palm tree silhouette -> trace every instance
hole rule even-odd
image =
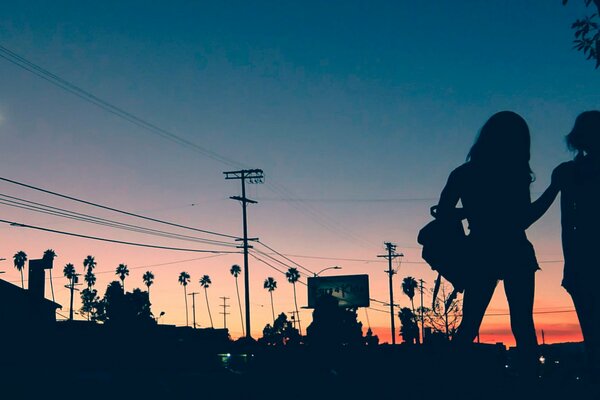
[[[23,251],[21,250],[16,253],[13,257],[14,263],[14,267],[20,272],[21,276],[22,289],[24,289],[24,284],[23,271],[25,264],[27,260],[27,254]]]
[[[183,271],[185,272],[181,272],[178,278],[178,282],[183,286],[184,290],[185,305],[186,317],[186,326],[189,326],[188,308],[187,299],[187,291],[186,289],[188,284],[190,280],[190,276],[187,272]]]
[[[44,253],[43,255],[43,259],[46,259],[51,261],[57,256],[54,250],[52,249],[47,249]],[[55,301],[55,299],[53,287],[52,268],[50,268],[49,271],[50,283],[52,296],[52,300]]]
[[[212,317],[210,309],[208,297],[207,292],[208,287],[210,286],[212,282],[209,276],[207,275],[203,275],[199,282],[202,287],[203,287],[205,291],[205,295],[209,317],[211,324],[211,328],[214,328]]]
[[[84,281],[87,283],[88,289],[90,289],[95,285],[96,281],[96,277],[94,273],[93,273],[91,269],[88,269],[84,277]]]
[[[73,304],[74,286],[77,281],[77,276],[74,265],[71,263],[67,263],[63,269],[63,273],[64,277],[68,279],[69,283],[70,293],[70,305],[69,320],[72,321],[73,319]]]
[[[415,278],[408,276],[403,279],[402,284],[402,289],[404,294],[408,296],[411,302],[411,308],[412,306],[413,315],[415,312],[414,301],[415,291],[418,286],[418,284]]]
[[[229,271],[232,274],[235,279],[235,292],[237,293],[238,299],[238,306],[240,310],[240,321],[242,324],[242,332],[244,332],[244,318],[242,314],[242,302],[240,299],[240,290],[237,283],[237,277],[241,274],[242,270],[239,265],[235,264],[234,263]]]
[[[295,305],[296,317],[298,321],[299,331],[300,335],[302,335],[302,333],[300,321],[298,308],[297,303],[297,299],[295,285],[298,280],[299,280],[300,276],[300,274],[297,268],[292,267],[288,269],[288,270],[285,274],[286,277],[288,281],[289,282],[293,284],[294,301]]]
[[[84,268],[87,268],[88,270],[92,270],[96,267],[97,263],[94,258],[93,256],[89,255],[84,259],[83,264]]]
[[[147,286],[148,292],[148,296],[150,296],[150,287],[153,283],[154,279],[154,274],[150,271],[146,271],[143,276],[143,281],[146,286]]]
[[[122,283],[123,292],[125,293],[125,289],[124,282],[125,278],[129,275],[129,270],[127,266],[127,265],[120,263],[122,264],[119,264],[115,271],[115,274],[118,275]]]
[[[242,332],[244,332],[244,324],[242,310],[240,297],[238,283],[238,279],[237,279],[241,272],[241,269],[239,265],[235,264],[231,266],[230,273],[234,276],[235,280],[238,303],[242,328]]]
[[[273,277],[268,277],[264,282],[263,287],[269,291],[272,309],[273,322],[275,322],[274,306],[273,299],[273,292],[277,287],[277,283]]]

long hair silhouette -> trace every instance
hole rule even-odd
[[[531,143],[529,127],[524,119],[516,113],[511,111],[501,111],[489,118],[480,130],[476,140],[467,156],[467,161],[470,161],[479,168],[488,172],[501,170],[505,172],[521,173],[528,176],[531,182],[533,178],[533,174],[529,165],[530,159],[530,149]]]

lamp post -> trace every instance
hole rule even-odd
[[[323,272],[330,269],[341,269],[342,267],[335,265],[337,266],[332,266],[325,268],[320,271],[316,273],[314,273],[314,277],[317,277]]]

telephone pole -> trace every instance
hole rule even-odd
[[[187,295],[192,296],[193,314],[193,328],[196,329],[196,321],[195,302],[195,296],[200,293],[198,292],[193,292]]]
[[[69,321],[73,321],[73,303],[74,291],[79,290],[74,287],[82,285],[78,283],[78,276],[81,274],[75,274],[71,280],[70,284],[64,286],[69,289],[70,289],[70,306],[69,317]]]
[[[227,315],[231,314],[227,312],[227,308],[230,307],[230,306],[226,304],[226,301],[230,298],[228,297],[221,297],[219,298],[223,300],[223,305],[220,307],[223,307],[223,312],[220,313],[223,314],[224,320],[224,329],[227,329],[226,321]]]
[[[248,237],[247,220],[247,212],[246,210],[247,204],[256,204],[257,202],[246,197],[246,191],[245,186],[247,181],[252,184],[264,182],[264,175],[262,169],[251,169],[247,170],[243,170],[224,172],[226,180],[236,179],[241,181],[241,196],[231,196],[230,199],[240,201],[242,205],[243,227],[243,239],[235,239],[238,241],[242,240],[242,246],[238,246],[238,248],[243,248],[244,260],[244,274],[245,300],[246,338],[251,338],[250,319],[250,307],[249,282],[248,249],[253,247],[248,245],[249,240],[257,240],[256,238],[250,239]]]
[[[383,272],[388,273],[389,277],[390,306],[391,329],[392,345],[396,344],[396,340],[394,308],[393,285],[393,275],[397,272],[392,269],[392,262],[395,258],[404,256],[400,253],[396,253],[396,245],[389,242],[384,242],[387,250],[387,254],[377,256],[388,260],[388,270]]]
[[[423,279],[419,279],[420,287],[420,297],[421,307],[420,311],[421,323],[421,342],[423,345],[425,340],[424,335],[425,337],[424,330],[424,308],[423,301],[424,289],[423,285],[424,283]]]

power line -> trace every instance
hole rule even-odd
[[[252,249],[253,252],[256,253],[260,254],[261,256],[266,257],[271,260],[288,269],[290,268],[290,265],[284,262],[273,257],[267,253],[261,251],[256,249]]]
[[[377,203],[400,202],[436,201],[440,198],[362,198],[322,198],[289,198],[283,197],[281,198],[259,198],[260,201],[271,202],[300,202],[323,203],[348,202],[355,203],[362,203],[373,202]]]
[[[0,176],[0,180],[3,181],[34,190],[63,198],[73,201],[111,211],[138,218],[158,223],[190,230],[223,237],[227,237],[233,239],[239,239],[235,236],[211,231],[192,227],[170,222],[125,211],[111,207],[73,197],[68,195],[63,194],[27,184],[6,178]]]
[[[256,252],[251,252],[250,255],[257,260],[270,267],[283,275],[287,274],[286,273],[286,272],[274,266],[268,262],[258,257],[255,253]],[[297,281],[300,282],[300,283],[305,285],[307,284],[299,280]]]
[[[93,236],[74,233],[70,232],[55,230],[47,228],[24,224],[18,223],[17,222],[0,219],[0,223],[5,223],[14,226],[27,228],[64,235],[101,241],[126,245],[150,248],[178,251],[208,253],[237,254],[240,252],[230,251],[197,249],[181,248],[155,245],[124,241]]]
[[[268,249],[272,251],[286,260],[292,263],[298,267],[306,271],[312,276],[316,273],[315,272],[310,270],[307,268],[303,266],[281,253],[277,251],[271,247],[265,244],[261,241],[257,239],[257,242]]]
[[[70,93],[92,104],[137,126],[175,143],[180,145],[189,147],[207,157],[224,164],[235,167],[243,167],[243,165],[237,162],[175,134],[152,123],[104,100],[76,85],[56,75],[5,47],[0,44],[0,57],[25,70]]]
[[[273,192],[282,196],[291,202],[288,203],[294,208],[308,216],[319,225],[337,235],[341,235],[350,240],[358,244],[364,248],[369,249],[373,244],[353,234],[347,229],[343,227],[323,213],[312,207],[302,200],[293,201],[294,197],[293,193],[284,187],[278,184],[269,181],[266,186]],[[365,246],[366,243],[369,246]]]
[[[84,222],[145,234],[164,237],[174,239],[224,246],[235,247],[236,245],[232,243],[210,239],[208,239],[149,228],[94,216],[44,204],[4,194],[0,194],[0,204],[41,213]]]
[[[369,259],[346,258],[340,257],[333,257],[317,256],[294,254],[286,254],[282,254],[289,257],[305,258],[310,259],[328,260],[337,261],[361,262],[370,263],[386,263],[388,262],[383,260]],[[564,260],[541,260],[537,263],[560,263],[564,262]],[[407,261],[403,260],[402,263],[405,264],[428,264],[424,261]]]

